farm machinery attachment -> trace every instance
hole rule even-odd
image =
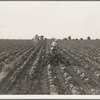
[[[66,60],[66,59],[63,53],[60,52],[56,52],[54,55],[53,53],[48,53],[48,54],[45,54],[44,51],[43,52],[41,52],[41,55],[38,56],[37,59],[35,60],[35,63],[33,64],[33,67],[30,69],[29,75],[31,79],[36,79],[36,78],[38,76],[36,73],[37,73],[37,71],[39,69],[39,64],[41,63],[42,66],[44,67],[44,66],[48,66],[49,64],[52,67],[52,70],[55,66],[59,66],[59,65],[65,65],[65,66],[69,66],[70,65],[70,61]],[[42,56],[41,56],[42,55]]]
[[[61,64],[69,66],[67,65],[70,65],[70,62],[67,60],[66,59],[61,52],[57,52],[56,54],[49,53],[45,55],[43,59],[46,65],[50,64],[52,66],[57,66]]]

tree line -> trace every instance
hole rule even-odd
[[[79,38],[73,39],[72,38],[71,36],[68,36],[68,38],[63,38],[63,40],[85,40],[83,38],[77,39]],[[88,35],[87,40],[92,40],[90,36],[89,37]],[[100,39],[95,39],[98,40]]]

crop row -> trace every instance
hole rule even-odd
[[[92,94],[94,90],[95,92],[100,90],[98,89],[100,86],[99,87],[99,82],[97,78],[95,77],[91,71],[92,70],[88,70],[84,68],[88,65],[84,62],[84,64],[81,60],[80,62],[80,59],[71,53],[67,52],[69,51],[66,52],[65,48],[64,51],[64,55],[65,53],[67,57],[68,55],[71,62],[71,66],[70,66],[78,76],[79,76],[81,80],[84,80],[83,84],[84,83],[85,86],[86,84],[88,91],[89,89],[88,93],[91,94]],[[97,84],[97,86],[94,85]]]
[[[0,90],[1,92],[4,91],[4,93],[8,91],[9,91],[10,87],[13,86],[13,85],[16,81],[19,76],[20,76],[21,72],[24,72],[22,71],[26,68],[25,67],[29,62],[32,58],[35,53],[36,51],[37,53],[37,49],[38,51],[40,47],[43,43],[42,41],[42,43],[35,47],[33,47],[24,52],[21,56],[17,57],[19,58],[17,59],[13,62],[12,63],[12,67],[10,64],[9,68],[10,66],[10,71],[6,72],[8,70],[3,70],[2,73],[4,73],[4,77],[2,78],[1,83],[2,83],[0,87],[2,89]],[[9,84],[9,85],[5,83],[8,82]]]

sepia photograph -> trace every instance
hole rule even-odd
[[[47,96],[52,97],[56,96],[61,96],[65,98],[68,96],[72,97],[77,96],[85,95],[83,98],[86,96],[100,95],[100,1],[42,1],[0,1],[0,96],[8,95],[13,96],[17,95],[19,96],[24,95],[29,97],[33,97],[37,95],[37,97]]]

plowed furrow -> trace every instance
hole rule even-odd
[[[15,89],[17,91],[14,91],[18,94],[22,93],[20,94],[26,94],[28,90],[29,90],[31,85],[32,85],[32,81],[29,76],[29,70],[31,66],[34,61],[37,54],[40,49],[41,46],[38,47],[32,52],[30,56],[28,56],[27,60],[22,64],[24,65],[20,65],[22,66],[17,70],[19,71],[15,71],[17,72],[12,75],[16,75],[11,77],[15,79],[12,80],[11,78],[11,81],[14,81],[10,83],[9,87],[6,91],[6,93],[13,93],[11,92]]]
[[[95,87],[93,88],[97,87],[100,87],[99,81],[98,80],[93,74],[90,70],[86,70],[82,64],[82,63],[72,57],[71,54],[67,53],[66,52],[67,56],[68,56],[72,59],[69,60],[72,60],[73,63],[80,68],[81,68],[82,71],[83,69],[85,74],[88,78],[89,76],[89,78],[91,81],[90,80],[91,84]],[[95,85],[96,83],[96,87]]]
[[[12,74],[10,73],[9,77],[6,78],[5,81],[3,81],[0,87],[1,88],[0,92],[1,90],[1,93],[5,93],[8,92],[13,85],[15,82],[16,84],[16,81],[20,75],[23,71],[25,65],[27,65],[28,61],[24,62],[26,63],[22,63],[22,65],[20,64],[21,67],[17,68],[16,71],[12,71]],[[27,56],[25,57],[29,60],[33,58],[29,57],[32,56],[32,52],[31,55],[27,58]],[[7,81],[8,83],[9,84],[6,83]],[[13,75],[13,76],[12,77],[12,75]],[[12,79],[13,78],[15,79]]]

